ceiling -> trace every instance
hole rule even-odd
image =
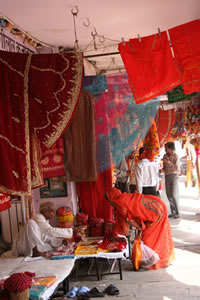
[[[73,48],[75,40],[74,23],[75,22],[79,49],[84,52],[85,56],[104,53],[118,52],[117,45],[123,37],[126,41],[131,38],[137,38],[137,33],[142,37],[158,32],[158,27],[162,31],[193,20],[200,18],[200,0],[125,0],[95,0],[25,0],[0,0],[0,14],[7,17],[21,28],[42,42],[50,46],[61,46],[65,48]],[[123,68],[123,64],[119,55],[88,58],[88,60],[95,61],[98,68],[106,70],[117,69],[119,70]],[[73,17],[72,10],[76,15],[76,6],[78,9],[77,15]],[[95,43],[92,34],[95,36]]]

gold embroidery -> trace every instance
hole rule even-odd
[[[19,178],[19,174],[15,171],[13,170],[12,172],[15,177],[18,178]]]
[[[15,122],[20,123],[20,120],[17,118],[12,116],[12,118]]]
[[[21,153],[25,154],[25,151],[22,149],[12,144],[10,140],[6,137],[0,134],[0,138],[1,138],[7,141],[7,142],[10,146],[18,151],[23,152]]]
[[[36,98],[34,98],[36,102],[38,102],[40,105],[42,102],[40,99]]]
[[[19,71],[15,69],[11,66],[5,61],[1,58],[0,57],[0,61],[5,64],[6,64],[8,68],[20,75],[22,77],[24,77],[24,74]]]
[[[39,147],[37,139],[33,134],[32,137],[32,147],[33,159],[33,163],[35,172],[34,176],[35,175],[32,179],[32,188],[38,187],[42,185],[44,183],[42,175],[42,169],[40,163],[40,159],[38,151],[38,147]]]

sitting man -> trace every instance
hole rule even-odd
[[[62,239],[71,239],[73,232],[72,228],[64,228],[52,227],[49,223],[49,219],[55,216],[55,208],[52,202],[45,202],[40,205],[40,214],[36,214],[33,218],[29,220],[15,238],[12,249],[12,254],[15,256],[45,256],[47,251],[50,251],[57,247],[61,246],[66,240]]]

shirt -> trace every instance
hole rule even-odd
[[[158,179],[158,166],[155,162],[151,162],[147,159],[142,159],[136,166],[136,183],[137,189],[139,193],[142,193],[142,188],[145,187],[153,187],[157,186],[159,180]]]
[[[115,170],[118,183],[119,182],[125,183],[128,182],[128,178],[127,174],[128,168],[125,158],[120,162],[120,163],[116,165]]]
[[[49,223],[49,221],[45,218],[43,214],[36,214],[36,215],[32,217],[32,221],[33,219],[39,226],[42,233],[48,236],[56,238],[71,238],[73,233],[73,232],[72,228],[66,228],[52,227]]]
[[[173,152],[168,156],[166,153],[163,157],[163,170],[165,174],[165,175],[174,174],[178,174],[180,169],[180,162],[178,156],[175,152]]]

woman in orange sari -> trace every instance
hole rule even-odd
[[[167,213],[167,209],[164,203],[161,199],[156,196],[150,195],[145,195],[137,193],[121,193],[121,191],[113,187],[109,192],[106,193],[106,197],[110,204],[114,207],[115,211],[115,231],[121,234],[127,235],[129,228],[130,223],[137,229],[142,231],[142,235],[141,235],[143,243],[145,244],[155,251],[159,256],[160,260],[156,263],[147,269],[157,269],[168,266],[174,258],[174,248],[169,221]]]

